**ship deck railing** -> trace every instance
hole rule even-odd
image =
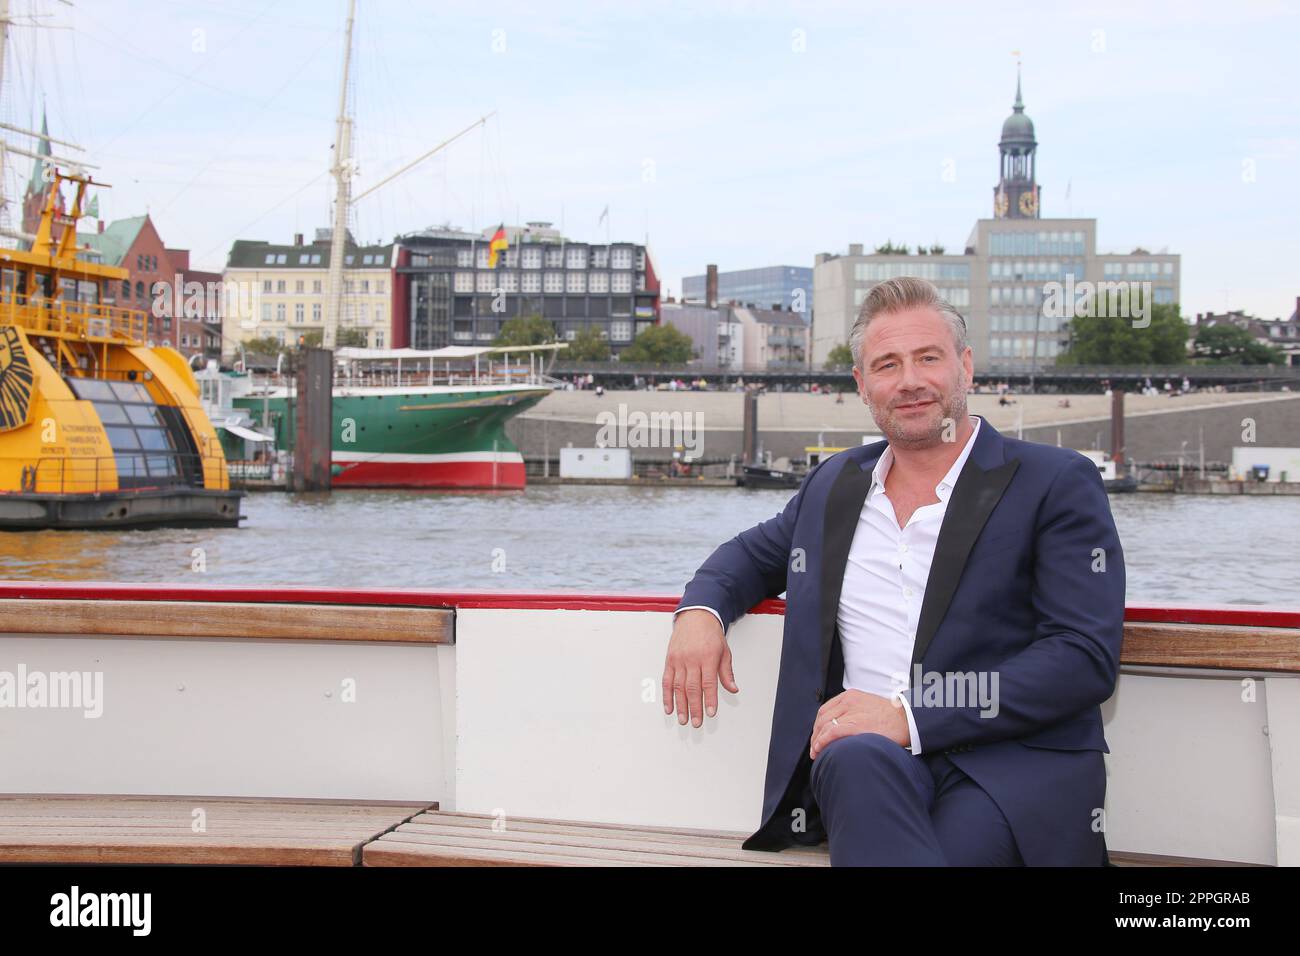
[[[732,626],[728,636],[742,693],[720,695],[720,714],[698,729],[664,714],[657,695],[676,596],[505,593],[15,582],[0,584],[0,673],[98,676],[99,691],[60,705],[9,709],[0,745],[6,795],[0,799],[0,859],[12,862],[300,862],[380,865],[585,864],[825,865],[825,847],[753,856],[739,844],[757,826],[781,650],[784,602],[764,601]],[[1112,862],[1142,865],[1299,865],[1300,850],[1300,608],[1129,606],[1119,682],[1102,710],[1108,747],[1104,828]]]
[[[200,487],[215,490],[229,490],[229,477],[224,456],[183,453],[142,449],[120,451],[110,456],[86,456],[0,457],[0,461],[9,465],[19,476],[19,485],[13,492],[39,495],[86,494],[167,489],[179,486]],[[215,476],[215,481],[206,480],[208,475]]]
[[[107,304],[85,302],[0,291],[0,324],[17,325],[34,334],[52,334],[67,337],[108,341],[124,340],[139,343],[147,340],[148,316],[144,311]]]

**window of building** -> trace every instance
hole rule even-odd
[[[474,273],[468,272],[457,272],[454,277],[454,292],[463,293],[473,292],[474,288]]]
[[[585,269],[587,265],[587,247],[572,245],[567,248],[565,262],[566,268],[571,269]]]
[[[557,268],[561,267],[563,259],[563,252],[560,246],[553,245],[545,248],[545,264],[546,268]]]
[[[284,303],[280,303],[275,306],[276,312],[276,321],[282,323],[286,320],[286,306]]]
[[[295,289],[296,293],[301,294],[304,292],[305,283],[304,280],[296,280],[295,285]]]
[[[519,273],[512,271],[506,271],[500,274],[501,287],[503,291],[511,293],[519,291]]]
[[[296,303],[294,307],[294,321],[298,324],[303,324],[305,317],[305,307],[303,303]]]
[[[619,247],[611,250],[610,261],[610,268],[615,269],[631,269],[633,261],[633,249],[626,247]]]
[[[279,345],[283,347],[286,343],[286,332],[283,328],[277,331],[276,336]]]
[[[538,273],[524,273],[521,277],[521,291],[524,293],[537,293],[541,291],[541,275]]]
[[[322,305],[319,303],[313,303],[312,308],[312,321],[319,324],[322,320]]]
[[[475,257],[476,266],[481,269],[485,269],[489,267],[490,248],[488,244],[477,245]]]
[[[284,294],[287,291],[286,286],[286,280],[276,280],[276,293]]]
[[[631,273],[613,273],[611,277],[611,284],[610,291],[615,294],[622,293],[630,293],[632,289],[632,278]]]
[[[317,265],[321,264],[321,254],[317,253],[311,255],[311,265]]]
[[[375,330],[374,335],[374,348],[384,348],[385,335],[383,330]]]
[[[264,264],[275,264],[275,259],[276,257],[274,253],[266,253]]]
[[[494,272],[490,271],[481,271],[476,274],[476,291],[485,293],[494,291],[497,283],[497,278]]]
[[[385,280],[381,279],[377,279],[375,283],[375,292],[381,294],[385,291]]]
[[[457,266],[461,268],[468,268],[473,266],[473,248],[466,246],[457,250]]]
[[[281,253],[276,255],[276,264],[282,265],[287,263],[287,254]]]
[[[261,306],[261,321],[268,323],[271,321],[272,317],[271,304],[263,302]]]
[[[142,281],[137,280],[135,284],[135,294],[137,299],[143,301],[145,297],[145,293],[144,286]]]
[[[313,280],[313,287],[312,292],[318,294],[322,292],[322,280]]]
[[[609,268],[609,251],[608,247],[597,247],[592,250],[592,268],[601,269]]]
[[[349,266],[353,265],[354,259],[354,255],[349,254],[346,255],[344,260],[345,264]]]
[[[370,290],[370,281],[367,279],[360,280],[361,287],[360,291],[364,294],[369,294]]]
[[[310,258],[310,253],[301,253],[298,257],[298,265],[304,265],[309,264]]]
[[[549,293],[556,293],[564,291],[564,274],[556,272],[546,272],[544,278],[543,291]]]
[[[521,252],[521,262],[522,268],[529,269],[533,269],[540,268],[542,263],[542,250],[538,247],[524,247]]]
[[[594,294],[603,294],[609,292],[609,274],[602,272],[594,272],[589,274],[589,291]]]
[[[566,273],[566,291],[570,293],[584,293],[586,290],[586,273],[579,271]]]
[[[621,342],[626,341],[631,341],[632,337],[632,323],[628,321],[617,320],[610,323],[609,335],[612,340]]]

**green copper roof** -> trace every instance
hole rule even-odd
[[[102,258],[103,262],[110,265],[119,266],[137,237],[148,216],[139,216],[112,222],[107,225],[102,233],[78,234],[78,240],[84,239]]]

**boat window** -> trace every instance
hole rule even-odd
[[[114,382],[109,383],[118,400],[126,402],[134,402],[151,403],[152,401],[146,388],[142,384],[127,382]]]
[[[125,407],[117,404],[109,403],[96,404],[96,411],[104,425],[130,424],[130,420]]]
[[[72,379],[70,383],[78,398],[95,402],[102,401],[114,401],[114,396],[109,382],[96,379]]]
[[[141,446],[147,450],[158,451],[166,451],[171,449],[165,432],[160,428],[139,428],[137,434]]]
[[[158,419],[157,410],[153,405],[124,405],[131,422],[138,425],[157,426],[161,424]]]
[[[141,447],[135,429],[129,427],[115,426],[105,426],[105,431],[109,439],[111,447],[115,450],[122,449],[135,449]]]

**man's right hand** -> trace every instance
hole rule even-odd
[[[733,694],[739,691],[732,668],[732,654],[727,644],[724,631],[716,617],[705,609],[687,609],[676,615],[668,650],[662,686],[665,715],[671,715],[676,705],[679,724],[685,724],[689,717],[696,728],[702,725],[704,715],[713,716],[717,713],[717,690],[719,676],[724,688]]]

